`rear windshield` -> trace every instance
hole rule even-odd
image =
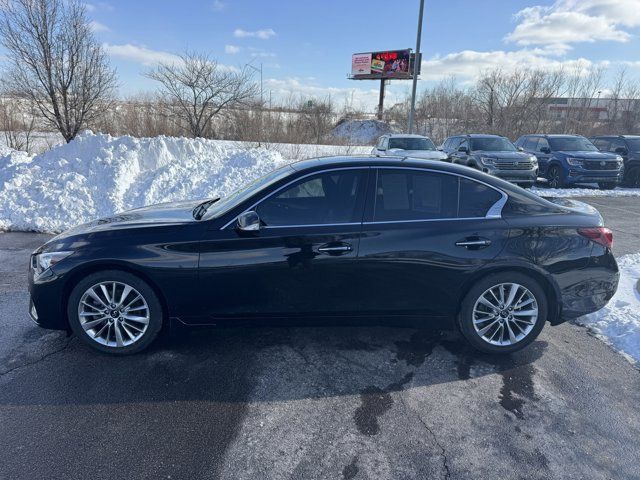
[[[416,150],[436,150],[435,146],[431,140],[427,138],[418,138],[407,137],[403,138],[390,138],[388,148],[391,149]]]
[[[470,143],[471,150],[476,151],[516,151],[515,147],[510,141],[505,138],[499,137],[489,137],[485,138],[471,138]]]
[[[583,137],[553,137],[548,139],[552,151],[597,151],[598,149],[587,139]]]

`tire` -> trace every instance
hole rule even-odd
[[[551,188],[563,188],[565,185],[562,169],[557,165],[551,165],[547,173],[548,185]]]
[[[161,303],[154,291],[146,282],[131,274],[116,270],[105,270],[87,276],[76,284],[68,298],[67,313],[71,329],[82,342],[96,350],[114,355],[125,355],[137,353],[145,349],[155,340],[163,325],[163,312]]]
[[[608,182],[599,182],[598,185],[600,190],[612,190],[616,188],[617,184],[618,183]]]
[[[626,173],[624,180],[624,186],[632,188],[640,188],[640,166],[631,167]]]
[[[524,348],[536,339],[543,327],[547,319],[548,303],[545,292],[537,282],[527,275],[517,272],[499,272],[485,277],[478,281],[469,291],[464,298],[458,318],[458,326],[463,336],[474,348],[485,353],[498,354],[508,354]],[[489,309],[481,300],[485,295],[493,300],[489,290],[493,290],[499,300],[499,286],[505,284],[518,285],[512,305],[525,304],[511,311],[503,307],[504,314],[499,314],[493,318],[485,318],[496,314],[484,312]],[[516,311],[528,313],[537,309],[537,315],[515,315]],[[504,298],[508,300],[512,287],[506,285]],[[509,329],[513,332],[513,336],[509,335]],[[474,311],[478,312],[474,318]]]

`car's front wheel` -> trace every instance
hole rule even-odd
[[[630,168],[630,170],[626,173],[624,181],[624,185],[627,187],[640,187],[640,166],[635,166]]]
[[[472,287],[464,298],[459,316],[459,326],[462,334],[470,344],[479,350],[488,353],[510,353],[521,349],[533,342],[542,329],[547,318],[547,300],[544,291],[535,280],[519,272],[500,272],[483,278]]]
[[[557,165],[553,165],[549,168],[547,177],[548,179],[548,186],[551,188],[560,188],[564,187],[564,181],[562,169]]]
[[[145,282],[132,274],[116,270],[110,270],[90,274],[76,284],[69,297],[67,310],[70,327],[82,342],[97,350],[112,354],[121,355],[137,353],[148,347],[158,335],[163,323],[163,315],[161,303],[152,288]]]

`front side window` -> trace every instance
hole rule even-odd
[[[362,191],[367,170],[341,170],[321,173],[304,178],[287,187],[264,200],[256,207],[256,211],[265,226],[295,226],[333,224],[359,222],[362,214]]]
[[[528,151],[536,151],[537,149],[538,142],[538,138],[536,137],[528,137],[524,143],[524,149]]]
[[[545,152],[543,151],[549,152],[550,148],[549,144],[546,138],[540,137],[537,146],[537,151],[543,153]]]

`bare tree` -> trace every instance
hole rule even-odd
[[[0,0],[0,33],[2,42],[8,53],[10,67],[7,77],[11,89],[32,101],[49,124],[60,132],[67,142],[71,141],[79,131],[94,119],[105,109],[116,87],[116,73],[110,67],[106,54],[93,35],[90,23],[86,15],[85,6],[77,0]]]
[[[16,150],[21,150],[29,152],[32,146],[32,138],[36,123],[36,113],[34,107],[29,101],[0,90],[0,130],[2,130],[6,145]]]
[[[212,119],[224,109],[235,108],[245,105],[256,96],[257,89],[251,71],[246,68],[240,70],[222,66],[205,54],[187,52],[174,63],[163,63],[145,74],[149,78],[160,82],[160,94],[170,103],[177,118],[185,124],[188,132],[194,137],[204,137],[211,124]]]

